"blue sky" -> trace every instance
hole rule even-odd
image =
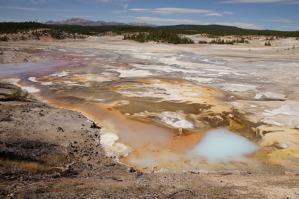
[[[237,26],[242,28],[263,29],[288,30],[299,30],[299,0],[204,0],[0,0],[0,21],[35,21],[44,22],[50,20],[61,20],[76,17],[92,20],[114,21],[121,22],[143,22],[151,24],[160,25],[189,24],[217,24]]]

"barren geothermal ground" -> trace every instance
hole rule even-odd
[[[119,37],[90,37],[83,40],[42,42],[36,41],[0,43],[4,53],[0,58],[0,78],[2,82],[0,90],[1,119],[0,124],[0,150],[2,170],[1,181],[5,182],[0,188],[3,195],[26,197],[25,190],[39,198],[55,192],[55,197],[71,197],[112,198],[121,198],[130,192],[130,198],[263,198],[299,198],[298,177],[299,153],[299,41],[291,38],[273,41],[271,47],[265,46],[263,37],[253,39],[249,45],[187,45],[141,44],[130,41],[124,41]],[[25,159],[44,166],[38,170],[39,179],[30,178],[24,183],[24,173],[8,173],[19,169],[28,170],[27,167],[4,167],[14,161],[23,161],[26,142],[31,143],[30,154]],[[50,179],[39,191],[37,181],[44,182],[46,177]],[[47,150],[46,156],[32,149],[40,147]],[[17,85],[29,92],[29,96],[10,84]],[[71,175],[62,175],[72,167]],[[61,190],[62,186],[69,186],[70,190]],[[18,160],[8,159],[10,153]]]

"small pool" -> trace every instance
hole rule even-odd
[[[200,142],[191,150],[191,154],[198,156],[205,159],[209,161],[221,161],[240,160],[245,156],[251,154],[261,148],[256,144],[243,137],[223,128],[220,129],[217,129],[209,131],[205,134]]]

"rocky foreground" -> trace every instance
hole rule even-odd
[[[107,157],[99,144],[99,136],[100,128],[79,113],[67,110],[54,108],[38,101],[15,86],[1,82],[0,88],[0,198],[299,198],[299,176],[295,174],[250,173],[245,171],[217,172],[192,171],[186,172],[163,172],[145,173],[118,163],[116,160]]]

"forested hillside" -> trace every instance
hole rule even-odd
[[[236,27],[231,26],[213,25],[178,25],[176,26],[163,26],[157,27],[160,29],[167,30],[178,33],[179,34],[206,34],[218,36],[235,35],[241,35],[239,36],[248,35],[254,35],[269,36],[290,37],[299,37],[299,31],[286,31],[264,30],[260,30],[244,29]]]
[[[155,30],[148,33],[149,32],[143,32],[127,34],[124,36],[124,40],[132,40],[137,41],[142,43],[152,41],[160,43],[182,44],[193,44],[194,42],[194,41],[188,38],[181,36],[178,35],[178,34],[163,30]]]
[[[2,22],[0,25],[0,34],[7,34],[37,30],[43,29],[44,33],[47,34],[56,39],[62,39],[66,37],[64,35],[68,34],[97,35],[111,32],[115,34],[124,35],[124,39],[134,40],[140,42],[146,42],[151,41],[176,44],[193,43],[193,41],[185,37],[179,36],[182,34],[188,35],[199,34],[207,34],[211,36],[222,36],[233,35],[240,36],[251,35],[266,36],[289,37],[299,37],[299,31],[284,31],[262,30],[258,30],[244,29],[232,26],[210,25],[181,25],[171,26],[149,27],[123,25],[115,26],[91,26],[69,25],[52,25],[33,22]],[[0,38],[3,42],[9,39],[5,36]]]

